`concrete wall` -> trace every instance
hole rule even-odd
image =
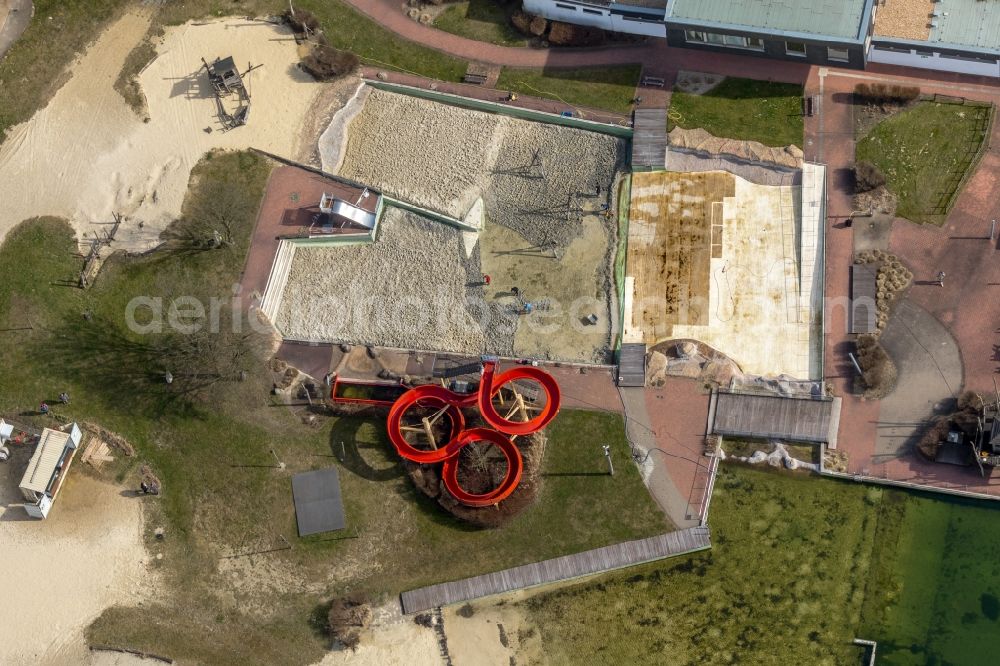
[[[869,62],[903,66],[1000,78],[1000,61],[988,62],[970,57],[956,50],[933,47],[918,47],[907,44],[896,44],[875,41],[868,54]]]

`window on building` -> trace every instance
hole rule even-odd
[[[757,50],[764,50],[764,45],[763,40],[759,38],[715,33],[703,31],[687,30],[685,33],[685,40],[690,43],[702,43],[737,48],[741,48]]]
[[[806,47],[805,43],[799,42],[794,42],[786,41],[785,44],[786,54],[797,56],[806,56]]]
[[[828,59],[832,61],[845,62],[849,62],[849,50],[842,48],[828,47]]]

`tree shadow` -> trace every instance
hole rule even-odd
[[[365,457],[365,449],[373,449],[377,447],[386,447],[391,448],[390,442],[375,442],[359,441],[358,431],[362,425],[369,422],[359,418],[342,417],[338,419],[331,430],[329,442],[331,452],[342,464],[347,470],[368,481],[379,482],[389,481],[403,476],[405,472],[399,461],[393,462],[387,467],[376,467]]]
[[[193,377],[183,383],[168,385],[164,378],[163,350],[151,338],[147,341],[134,340],[126,336],[116,324],[106,319],[94,317],[87,321],[67,321],[53,330],[51,336],[38,340],[36,353],[53,376],[68,376],[89,392],[122,409],[154,417],[160,417],[169,414],[197,417],[199,412],[191,403],[199,391],[214,383],[214,379]]]
[[[839,191],[846,194],[854,194],[856,190],[856,181],[853,169],[848,167],[841,167],[833,170],[832,181],[833,186]]]

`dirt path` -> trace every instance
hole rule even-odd
[[[34,11],[32,2],[28,0],[0,0],[0,60],[26,29],[31,20]]]
[[[82,638],[85,627],[109,605],[135,603],[153,588],[142,538],[143,520],[141,501],[122,495],[122,488],[97,481],[72,468],[51,514],[45,521],[27,520],[17,494],[18,471],[5,462],[0,477],[0,561],[5,569],[0,591],[4,600],[4,616],[0,626],[0,663],[13,665],[81,663],[81,656],[89,656]],[[105,660],[97,663],[128,663]]]
[[[296,67],[298,55],[287,29],[260,21],[233,19],[169,28],[157,47],[158,55],[139,77],[148,105],[148,123],[137,117],[112,87],[129,52],[142,40],[152,20],[149,10],[136,10],[121,17],[72,65],[70,78],[46,107],[13,129],[0,150],[0,200],[5,201],[0,217],[0,241],[13,225],[36,215],[54,215],[69,218],[82,239],[106,229],[114,211],[130,217],[117,236],[123,249],[142,250],[156,244],[161,230],[178,216],[192,166],[211,149],[242,149],[252,146],[283,155],[292,155],[301,144],[299,134],[318,92],[325,89]],[[249,62],[264,65],[247,78],[254,105],[248,126],[225,132],[217,120],[215,103],[200,58],[211,59],[232,55],[242,68]]]

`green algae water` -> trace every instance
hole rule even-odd
[[[885,490],[878,511],[876,535],[859,637],[878,641],[878,664],[886,666],[972,666],[997,664],[1000,660],[993,647],[1000,638],[1000,505],[890,490]]]

